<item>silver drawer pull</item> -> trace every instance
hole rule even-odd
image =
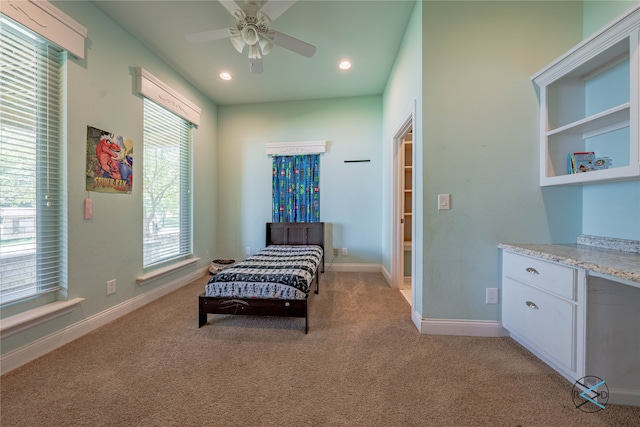
[[[526,304],[529,308],[537,310],[539,308],[534,302],[530,301],[526,301]]]
[[[526,269],[527,272],[532,274],[536,274],[536,275],[540,273],[534,268],[530,267],[529,267],[527,268]]]

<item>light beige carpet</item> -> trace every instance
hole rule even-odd
[[[319,295],[312,295],[309,335],[303,334],[304,319],[209,315],[209,325],[197,328],[197,296],[202,292],[207,276],[1,377],[1,426],[461,426],[640,426],[640,409],[610,405],[598,413],[585,413],[576,408],[571,398],[572,385],[509,338],[450,337],[421,335],[410,321],[410,307],[398,290],[389,288],[380,274],[328,272],[322,276]]]

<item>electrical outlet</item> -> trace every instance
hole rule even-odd
[[[210,254],[209,251],[206,251],[205,254],[205,258],[207,258],[208,259]]]
[[[334,256],[338,256],[339,254],[339,250],[338,248],[334,248],[333,250],[333,254]]]
[[[106,282],[106,291],[107,295],[110,295],[116,292],[116,279],[113,279]]]
[[[498,289],[496,288],[486,288],[486,304],[498,304]]]
[[[347,256],[348,255],[348,251],[347,248],[342,248],[342,254],[343,256]]]
[[[250,255],[251,253],[251,249],[250,247],[246,247],[245,249],[245,253],[246,255]]]

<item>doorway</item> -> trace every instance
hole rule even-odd
[[[400,285],[400,291],[410,304],[412,303],[411,297],[412,291],[412,268],[411,264],[413,244],[412,234],[413,216],[413,158],[413,134],[411,129],[402,137],[402,146],[401,150],[402,158],[402,170],[401,189],[402,193],[401,214],[402,236],[402,269],[403,279]]]
[[[414,160],[413,115],[409,115],[394,137],[394,189],[393,236],[393,286],[398,288],[407,301],[412,305],[413,286],[413,263],[415,258],[414,243],[414,183]]]

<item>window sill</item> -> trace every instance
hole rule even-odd
[[[196,264],[201,258],[191,258],[173,264],[169,266],[157,269],[141,276],[137,277],[136,281],[138,285],[142,286],[151,281],[167,275],[172,273],[183,268]]]
[[[84,301],[86,298],[76,298],[66,301],[58,301],[35,308],[0,320],[0,337],[3,339],[7,337],[69,313],[73,311],[77,305]]]

